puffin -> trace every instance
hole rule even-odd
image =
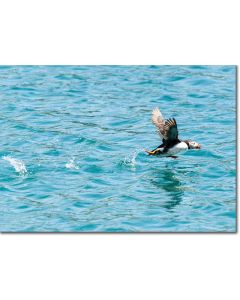
[[[159,108],[155,108],[152,112],[152,123],[156,126],[158,134],[159,134],[161,139],[162,139],[162,143],[158,147],[153,150],[149,151],[150,150],[145,150],[149,155],[153,155],[165,157],[177,158],[176,154],[183,152],[189,149],[201,149],[201,145],[198,143],[191,140],[180,140],[178,137],[178,132],[177,123],[175,119],[176,118],[172,118],[165,120]]]

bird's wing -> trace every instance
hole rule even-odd
[[[152,121],[153,123],[156,127],[159,134],[162,139],[166,139],[167,138],[166,134],[165,125],[165,121],[159,109],[160,108],[154,108],[152,112]]]
[[[165,133],[166,137],[166,140],[169,141],[173,141],[178,139],[178,132],[176,120],[173,118],[171,119],[169,119],[165,121],[164,127],[166,134]]]
[[[174,119],[169,119],[165,121],[163,117],[161,112],[160,112],[159,108],[155,108],[152,112],[152,121],[153,123],[156,127],[159,134],[162,139],[166,141],[172,141],[178,139],[178,132],[176,120],[173,118]]]

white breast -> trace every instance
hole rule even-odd
[[[180,152],[184,152],[184,151],[188,150],[188,147],[186,143],[185,142],[181,142],[179,143],[173,147],[168,150],[167,155],[175,155]]]

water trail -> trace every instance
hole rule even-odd
[[[2,159],[7,161],[15,168],[16,172],[17,172],[22,175],[26,174],[27,173],[27,169],[24,163],[20,160],[13,158],[9,156],[3,156]]]
[[[79,169],[79,167],[75,164],[75,160],[74,159],[70,159],[70,161],[69,162],[65,164],[65,167],[69,169]]]

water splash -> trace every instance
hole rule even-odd
[[[15,169],[19,174],[23,175],[27,173],[27,169],[24,163],[20,160],[13,158],[9,156],[3,156],[2,159],[9,162]]]
[[[68,169],[79,169],[79,167],[75,164],[75,160],[74,159],[70,159],[70,161],[69,162],[65,164],[65,167]]]
[[[143,151],[142,147],[141,149],[139,149],[135,150],[133,154],[130,155],[125,157],[122,163],[125,165],[132,167],[135,167],[137,163],[136,160],[137,157],[139,153]]]

